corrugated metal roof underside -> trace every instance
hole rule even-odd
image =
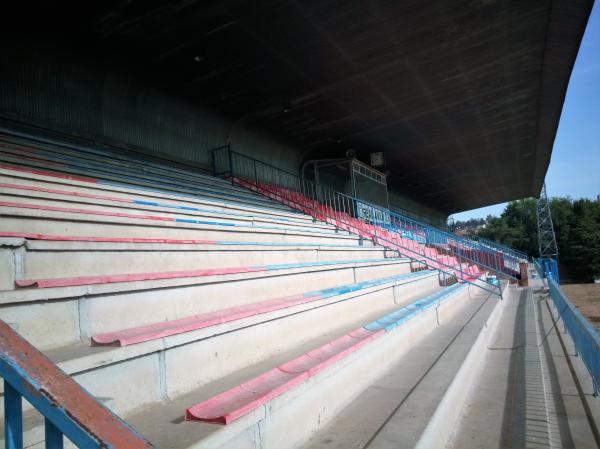
[[[589,0],[552,0],[360,1],[187,1],[164,2],[144,1],[110,1],[70,6],[68,11],[53,7],[43,11],[54,30],[60,29],[74,48],[118,62],[139,76],[235,120],[251,120],[308,150],[305,159],[324,156],[340,157],[351,146],[364,161],[372,151],[385,151],[393,189],[426,205],[448,213],[538,194],[545,175],[571,69],[593,1]],[[79,20],[67,19],[67,13],[79,12]]]

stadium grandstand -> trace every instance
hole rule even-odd
[[[445,227],[449,214],[516,199],[540,196],[571,72],[593,2],[589,0],[476,1],[153,1],[21,2],[3,13],[0,46],[0,409],[0,446],[7,448],[339,449],[454,448],[600,448],[599,336],[563,295],[552,257],[537,259],[495,242],[456,235]]]

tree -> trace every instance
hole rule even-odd
[[[537,253],[537,229],[536,206],[536,200],[532,198],[510,202],[507,206],[500,217],[493,217],[489,216],[485,228],[476,233],[485,238],[496,241],[531,255]]]
[[[600,203],[584,199],[572,202],[572,212],[570,216],[569,228],[566,234],[567,238],[561,242],[557,238],[562,263],[568,265],[575,275],[583,280],[590,281],[600,276]]]
[[[568,198],[552,198],[550,204],[553,221],[560,257],[561,264],[567,266],[574,276],[582,281],[591,281],[596,278],[600,277],[600,202],[583,199],[574,201]],[[487,217],[485,228],[479,230],[476,234],[522,251],[531,256],[538,256],[537,220],[536,209],[537,200],[532,198],[521,200],[510,202],[502,213],[500,217]]]

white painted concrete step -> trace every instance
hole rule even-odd
[[[223,179],[206,174],[193,173],[183,173],[170,170],[166,167],[151,167],[144,164],[135,164],[125,163],[106,158],[90,157],[84,154],[73,154],[68,161],[63,161],[72,167],[64,167],[53,163],[55,161],[61,163],[62,155],[52,153],[36,156],[37,160],[31,158],[31,153],[22,151],[18,149],[8,149],[3,146],[0,150],[0,157],[15,164],[43,168],[53,171],[68,173],[78,173],[100,179],[107,179],[120,180],[131,183],[142,182],[147,182],[158,185],[165,184],[170,187],[177,185],[193,187],[201,187],[210,191],[227,192],[239,195],[252,196],[252,193],[228,182]]]
[[[136,199],[185,205],[196,207],[204,207],[219,208],[232,211],[245,211],[256,214],[263,214],[287,217],[300,220],[304,219],[311,220],[311,218],[285,207],[280,206],[273,202],[254,205],[239,201],[237,202],[224,194],[221,198],[187,194],[157,190],[140,189],[133,186],[121,185],[96,184],[72,179],[67,179],[38,174],[17,171],[0,167],[0,182],[8,184],[24,184],[36,187],[66,190],[79,193],[111,196],[115,196],[126,199]]]
[[[247,225],[299,227],[308,229],[335,230],[333,226],[320,222],[314,222],[307,220],[297,220],[264,213],[227,213],[217,208],[195,207],[200,210],[181,209],[182,204],[147,201],[155,204],[126,203],[119,200],[122,198],[110,195],[102,195],[108,198],[96,198],[80,197],[71,195],[64,189],[52,189],[60,192],[42,192],[10,187],[3,187],[0,191],[0,201],[25,204],[34,204],[53,207],[73,208],[87,210],[133,214],[150,214],[154,216],[168,217],[243,224]]]
[[[223,426],[194,422],[183,422],[181,409],[228,388],[298,354],[286,354],[286,358],[276,359],[268,365],[261,365],[259,369],[244,370],[244,376],[220,380],[212,384],[207,392],[201,388],[181,397],[172,399],[128,417],[128,421],[159,447],[186,448],[241,448],[260,447],[265,449],[292,448],[306,440],[314,430],[334,418],[340,410],[386,370],[388,365],[410,348],[413,344],[436,327],[436,311],[442,321],[466,300],[466,295],[459,294],[442,305],[440,312],[433,308],[398,327],[302,384],[231,424]],[[302,350],[313,349],[308,345]]]
[[[37,347],[43,349],[61,346],[87,338],[94,334],[148,324],[260,301],[305,292],[309,285],[311,290],[331,287],[365,280],[410,272],[410,264],[404,259],[389,259],[385,262],[339,263],[331,265],[201,277],[132,282],[37,289],[24,289],[0,292],[0,317]]]
[[[137,154],[126,154],[107,149],[91,148],[84,144],[73,144],[67,147],[62,142],[58,146],[54,143],[37,139],[20,138],[15,136],[2,134],[0,138],[2,150],[14,154],[31,155],[30,150],[35,150],[36,156],[70,158],[76,158],[82,161],[100,162],[108,166],[121,167],[131,170],[140,170],[145,173],[151,173],[177,177],[190,180],[211,180],[212,177],[207,170],[162,159],[158,159]]]
[[[138,217],[142,218],[147,217],[153,221],[159,218],[199,224],[211,224],[229,227],[230,226],[260,230],[287,230],[318,234],[347,233],[344,231],[336,230],[334,226],[309,222],[281,221],[275,218],[265,217],[234,217],[224,216],[219,213],[206,213],[182,211],[173,211],[166,208],[131,204],[124,204],[101,200],[89,200],[81,201],[67,197],[62,198],[58,195],[42,193],[34,196],[17,196],[6,194],[0,196],[1,205],[2,209],[12,207],[30,211],[32,210],[51,211],[57,210],[72,214],[78,213],[91,219],[98,216],[121,216],[123,221]]]
[[[385,375],[375,382],[342,411],[330,424],[318,430],[302,449],[395,449],[415,447],[470,350],[491,314],[498,305],[498,299],[471,287],[470,298],[460,309],[434,329],[422,340],[411,346],[404,356],[391,365]]]
[[[438,289],[436,275],[397,285],[393,283],[362,291],[349,293],[327,300],[233,323],[226,324],[124,348],[91,348],[78,344],[47,351],[47,355],[85,387],[119,414],[126,414],[152,406],[162,407],[165,399],[188,395],[190,391],[203,391],[207,394],[214,393],[225,380],[245,375],[257,366],[271,365],[283,355],[291,358],[360,326],[399,306]],[[41,417],[31,409],[26,418],[26,440],[31,444],[42,440]]]
[[[187,184],[177,180],[173,180],[167,184],[166,182],[160,183],[152,180],[134,179],[127,178],[116,174],[107,174],[102,176],[82,170],[74,169],[62,169],[49,166],[45,164],[32,161],[25,161],[5,155],[0,152],[0,162],[6,162],[12,166],[22,166],[28,168],[61,174],[66,173],[77,176],[97,178],[99,177],[107,181],[120,185],[141,189],[148,189],[161,192],[199,196],[220,200],[237,202],[259,207],[263,207],[282,210],[290,210],[287,207],[273,202],[265,197],[259,196],[246,190],[226,194],[219,189],[213,190],[213,187],[203,186],[194,187],[192,183]]]
[[[11,207],[1,206],[0,211],[0,231],[13,232],[18,231],[39,234],[81,236],[183,239],[214,240],[223,241],[228,240],[258,242],[274,242],[279,241],[288,242],[321,244],[360,243],[362,239],[344,232],[321,232],[317,230],[281,226],[265,227],[252,226],[238,227],[216,224],[164,221],[145,218],[143,213],[141,217],[130,217],[108,216],[59,211],[38,210],[29,208]]]
[[[258,245],[234,244],[239,242],[228,242],[231,244],[168,244],[57,241],[32,240],[21,239],[11,242],[5,241],[6,248],[0,251],[0,290],[9,290],[14,288],[14,279],[35,279],[148,272],[188,270],[194,268],[208,267],[213,268],[253,265],[335,260],[381,259],[394,254],[379,247],[299,245],[288,244]],[[4,243],[0,237],[0,246]]]

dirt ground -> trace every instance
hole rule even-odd
[[[600,284],[563,284],[560,287],[567,296],[578,308],[582,313],[594,326],[600,333]]]

